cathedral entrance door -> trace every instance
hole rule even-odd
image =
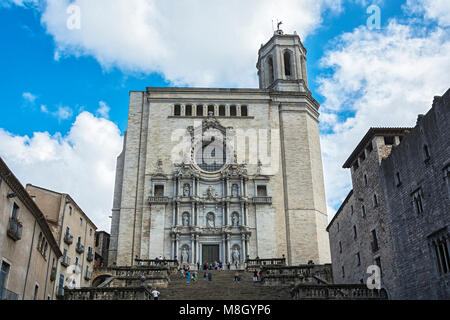
[[[202,257],[203,263],[214,263],[215,261],[219,261],[219,245],[202,245]]]

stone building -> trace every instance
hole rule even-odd
[[[59,269],[58,261],[62,254],[52,233],[49,226],[45,220],[43,214],[18,180],[0,157],[0,262],[1,266],[0,273],[0,300],[53,300],[56,296],[56,276]]]
[[[104,231],[98,231],[96,232],[95,233],[95,266],[99,267],[103,267],[107,266],[108,262],[108,255],[110,243],[110,234]]]
[[[94,268],[95,246],[95,233],[97,229],[95,225],[77,204],[70,195],[56,192],[29,184],[25,187],[40,209],[45,213],[45,217],[63,255],[59,261],[60,265],[57,282],[58,295],[62,295],[64,287],[87,287],[91,286],[92,278],[92,272]]]
[[[391,299],[412,298],[448,298],[448,243],[449,205],[447,177],[449,156],[448,111],[448,92],[442,97],[437,97],[430,112],[425,116],[420,116],[416,128],[371,128],[344,164],[344,168],[350,168],[353,188],[328,226],[334,279],[335,283],[365,283],[369,275],[367,268],[373,264],[381,268],[381,284]],[[418,206],[423,212],[425,201],[428,205],[428,215],[414,213]],[[433,150],[433,160],[429,150]]]
[[[156,88],[130,92],[128,128],[124,142],[124,150],[118,159],[111,231],[110,264],[132,265],[136,256],[142,259],[161,257],[177,259],[186,264],[218,261],[243,263],[247,257],[273,258],[285,256],[289,264],[330,262],[329,241],[326,231],[327,217],[318,123],[319,105],[308,89],[306,66],[306,51],[298,35],[286,35],[278,29],[272,38],[260,48],[257,65],[260,89]]]
[[[432,109],[424,116],[420,115],[416,127],[405,137],[400,145],[392,150],[390,156],[381,163],[382,179],[384,183],[385,196],[388,200],[388,218],[392,234],[392,239],[395,255],[395,267],[397,271],[393,293],[396,298],[403,299],[450,299],[450,150],[450,89],[441,97],[435,97]]]

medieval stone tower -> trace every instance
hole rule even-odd
[[[311,260],[317,263],[330,263],[328,235],[326,231],[327,217],[318,124],[319,106],[308,89],[305,50],[298,35],[285,35],[278,29],[269,41],[260,48],[257,62],[260,89],[172,88],[148,88],[144,91],[130,91],[128,127],[122,154],[118,157],[111,233],[110,264],[125,265],[135,264],[134,258],[151,259],[161,256],[188,264],[218,261],[245,263],[245,258],[279,258],[284,255],[290,265],[306,263]]]

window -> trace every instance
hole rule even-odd
[[[354,238],[355,241],[357,238],[357,231],[356,226],[353,226]]]
[[[219,108],[219,116],[226,116],[226,110],[225,105],[220,105]]]
[[[374,259],[375,263],[380,269],[380,274],[382,274],[382,270],[381,259],[382,258],[378,257]]]
[[[69,216],[73,215],[72,214],[72,207],[69,206]]]
[[[244,106],[241,106],[241,116],[243,117],[247,117],[248,115],[248,109],[246,105],[242,105]]]
[[[91,237],[92,235],[92,229],[90,229],[89,234]]]
[[[13,208],[11,216],[14,219],[18,219],[19,211],[19,207],[15,202],[13,205]]]
[[[342,277],[345,278],[345,270],[343,265],[342,268]]]
[[[340,230],[340,226],[338,222],[337,224],[337,230],[339,233]]]
[[[445,274],[450,273],[450,260],[449,249],[448,251],[449,243],[448,236],[442,235],[439,236],[432,240],[432,248],[434,252],[435,257],[439,273],[441,275]]]
[[[237,116],[237,109],[235,105],[231,105],[230,108],[230,116]]]
[[[364,205],[363,204],[361,208],[362,210],[362,217],[364,217],[365,219],[366,215],[366,210]]]
[[[357,261],[357,266],[360,266],[361,264],[360,254],[359,251],[356,255]]]
[[[342,244],[340,240],[339,243],[339,252],[342,253]]]
[[[419,190],[414,193],[413,195],[413,199],[414,205],[418,214],[422,214],[424,212],[423,201],[422,192],[420,188]]]
[[[285,75],[287,76],[291,76],[291,55],[289,51],[285,51],[284,54],[284,59]]]
[[[39,285],[37,283],[35,286],[33,300],[37,300],[38,298]]]
[[[75,257],[75,266],[79,266],[78,265],[79,260],[78,257]]]
[[[257,188],[257,196],[260,197],[266,197],[267,195],[267,189],[265,185],[258,185]]]
[[[174,116],[180,116],[181,114],[181,106],[179,105],[175,105],[174,108]]]
[[[384,139],[384,144],[387,145],[394,145],[395,143],[395,137],[393,136],[385,136]]]
[[[376,194],[374,194],[373,199],[373,206],[376,207],[378,206],[378,199]]]
[[[377,236],[375,228],[374,231],[373,229],[371,233],[372,235],[372,240],[371,244],[372,248],[372,251],[375,252],[379,250],[379,248]]]
[[[10,269],[10,265],[4,261],[2,261],[0,272],[0,298],[3,293],[3,289],[7,288],[7,283],[9,275]]]
[[[83,219],[81,218],[80,218],[80,225],[81,227],[83,223]]]
[[[267,61],[268,71],[268,77],[269,83],[272,83],[274,80],[274,73],[273,58],[271,57],[269,57]]]
[[[423,148],[425,159],[423,160],[428,161],[430,158],[430,154],[428,146],[425,144]]]
[[[98,247],[99,245],[99,234],[96,234],[95,239],[95,246]]]
[[[164,195],[164,185],[155,185],[155,192],[154,192],[156,197],[163,197]]]
[[[215,109],[214,105],[209,105],[208,108],[208,116],[211,115],[215,115]]]
[[[197,117],[198,116],[204,116],[204,114],[203,105],[197,105],[196,110]]]
[[[368,178],[366,174],[364,174],[364,183],[366,187],[368,184]]]
[[[354,212],[354,208],[352,204],[351,206],[351,214],[352,216]]]
[[[186,105],[185,110],[185,115],[188,116],[192,116],[192,105]]]
[[[400,173],[398,172],[396,172],[395,178],[396,186],[398,187],[400,186],[402,182],[401,181]]]

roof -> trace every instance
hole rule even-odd
[[[30,196],[26,190],[17,178],[12,172],[0,156],[0,176],[2,180],[6,182],[11,189],[31,213],[34,216],[52,249],[58,257],[62,257],[62,253],[52,233],[43,213],[42,212]]]
[[[57,191],[52,190],[37,186],[31,184],[27,184],[27,186],[30,186],[34,188],[49,192],[54,193],[61,196],[65,197],[72,203],[73,203],[77,210],[81,212],[81,213],[89,223],[93,225],[96,230],[97,228],[96,226],[90,219],[78,205],[75,201],[69,194],[57,192]]]
[[[371,127],[368,131],[346,161],[343,166],[343,168],[350,168],[355,160],[366,146],[369,141],[371,141],[374,136],[386,135],[390,136],[395,135],[402,135],[412,130],[412,128],[408,127]]]
[[[340,207],[337,212],[333,218],[330,222],[326,229],[328,232],[329,230],[329,229],[343,209],[345,205],[346,205],[353,194],[353,189],[352,189],[342,203]]]

